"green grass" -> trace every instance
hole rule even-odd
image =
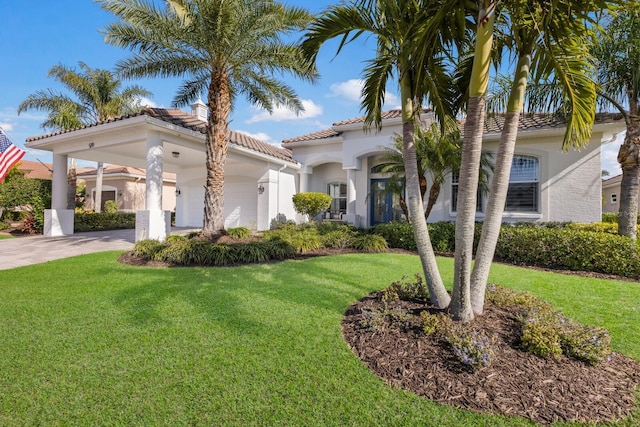
[[[0,272],[0,425],[181,425],[276,426],[301,425],[352,426],[527,426],[534,424],[521,418],[482,415],[441,405],[386,385],[361,364],[341,339],[340,324],[343,312],[353,301],[402,277],[420,272],[420,262],[416,256],[395,254],[357,254],[229,268],[185,268],[163,269],[126,266],[116,263],[118,252],[105,252]],[[539,295],[577,320],[610,328],[615,349],[640,359],[640,287],[638,283],[582,278],[496,265],[492,274],[492,281]],[[451,282],[452,259],[438,259],[446,281]],[[616,425],[636,426],[640,419],[636,416]]]
[[[7,234],[0,234],[0,240],[5,239],[10,239],[15,238],[14,236]]]

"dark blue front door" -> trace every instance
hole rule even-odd
[[[402,213],[399,204],[399,195],[391,192],[387,188],[389,183],[389,179],[371,179],[370,220],[370,225],[372,226],[383,223],[387,223],[401,218]]]

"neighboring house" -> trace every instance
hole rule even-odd
[[[603,212],[612,212],[619,213],[620,204],[621,188],[622,174],[602,180],[602,206]],[[640,196],[640,190],[639,192],[639,198]]]
[[[53,165],[39,162],[21,160],[16,166],[20,170],[24,173],[24,178],[31,178],[48,180],[52,180],[52,166]]]
[[[381,131],[363,131],[363,117],[337,122],[329,129],[285,140],[282,148],[267,144],[241,133],[230,131],[228,136],[229,150],[225,173],[225,227],[245,226],[259,230],[269,229],[274,221],[291,220],[302,221],[293,208],[292,197],[296,192],[316,191],[330,194],[334,199],[328,215],[364,227],[402,218],[396,197],[384,190],[389,176],[380,172],[382,147],[390,144],[395,136],[401,133],[400,110],[384,111]],[[73,211],[65,210],[64,197],[68,157],[145,168],[145,210],[137,210],[136,239],[153,238],[163,240],[169,233],[169,211],[163,205],[163,172],[176,173],[176,226],[202,227],[204,206],[206,106],[200,102],[192,105],[192,114],[175,109],[145,108],[139,113],[72,130],[28,138],[27,147],[52,151],[54,160],[52,208],[45,217],[45,235],[73,234]],[[522,116],[505,215],[505,221],[599,221],[601,214],[600,146],[625,128],[623,122],[608,116],[598,117],[590,144],[579,151],[562,152],[561,143],[565,128],[562,123],[548,116]],[[457,183],[454,177],[449,177],[430,217],[431,221],[450,221],[455,219]],[[494,152],[499,142],[502,117],[487,117],[484,142],[485,150]],[[480,200],[477,218],[481,221],[486,200]],[[427,113],[423,118],[425,125],[433,121],[433,114]]]
[[[146,173],[144,169],[132,167],[113,165],[108,165],[103,168],[102,196],[101,200],[102,210],[104,210],[105,202],[109,200],[116,200],[119,212],[133,212],[145,209]],[[175,211],[177,190],[175,185],[176,179],[175,173],[163,173],[162,210]],[[77,173],[77,178],[86,181],[85,209],[95,210],[97,169],[86,170]]]

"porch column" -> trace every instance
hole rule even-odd
[[[301,193],[308,192],[309,190],[309,177],[312,172],[313,168],[311,167],[305,166],[307,167],[304,167],[298,171],[299,177],[299,192]]]
[[[347,198],[346,213],[343,218],[347,222],[352,224],[357,227],[359,226],[359,218],[356,212],[356,198],[357,194],[356,187],[356,169],[347,169]]]
[[[52,209],[45,209],[45,220],[43,234],[50,237],[57,236],[72,235],[74,231],[74,213],[73,209],[67,209],[67,170],[68,156],[65,154],[57,154],[53,153],[52,196]]]
[[[170,233],[170,211],[163,212],[162,207],[163,175],[163,142],[159,134],[152,133],[148,135],[146,143],[146,187],[145,210],[136,212],[136,241],[150,239],[164,241]]]
[[[347,209],[346,214],[356,214],[356,169],[347,169]]]

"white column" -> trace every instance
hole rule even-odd
[[[52,209],[66,209],[67,193],[67,168],[68,156],[64,154],[54,154],[53,157],[52,205]]]
[[[359,226],[359,217],[356,213],[356,198],[357,194],[356,189],[356,169],[347,169],[347,209],[346,213],[343,217],[343,220],[347,222],[352,224],[357,227]]]
[[[67,168],[68,158],[66,154],[53,154],[52,209],[45,209],[44,215],[45,217],[43,235],[51,237],[69,235],[73,234],[74,228],[74,211],[71,209],[67,209]]]
[[[347,172],[347,214],[351,214],[356,215],[356,169],[348,169]]]
[[[152,134],[148,137],[146,145],[147,150],[146,159],[146,195],[145,208],[148,210],[162,210],[163,166],[163,143],[159,135]]]
[[[308,186],[309,174],[305,172],[300,172],[299,175],[299,193],[303,193],[308,191]]]
[[[163,142],[159,134],[152,133],[148,135],[146,145],[146,187],[145,210],[136,212],[136,230],[135,241],[150,239],[164,241],[170,233],[170,211],[162,212],[162,205],[163,177]]]

